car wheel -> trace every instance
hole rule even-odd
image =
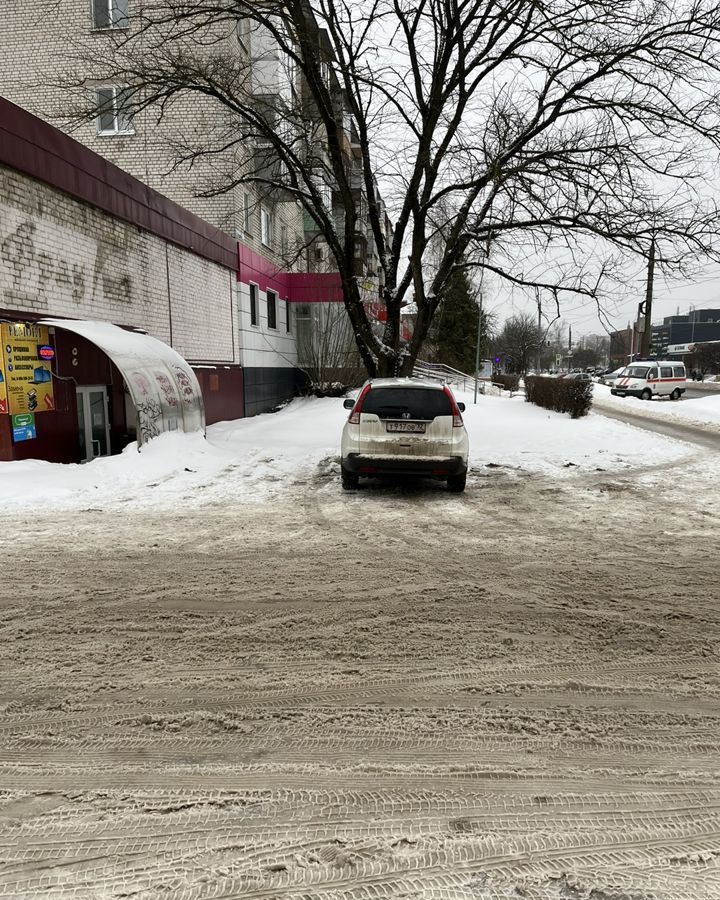
[[[464,491],[466,486],[466,473],[461,474],[463,475],[452,476],[447,479],[447,487],[450,492],[455,492],[459,493]]]
[[[359,484],[359,477],[357,474],[350,472],[343,468],[341,468],[341,480],[343,489],[349,491],[358,489]]]
[[[641,399],[644,400],[651,400],[652,398],[652,392],[648,389],[644,389],[641,395]]]
[[[670,396],[671,400],[679,400],[681,396],[681,391],[678,389],[674,389]]]

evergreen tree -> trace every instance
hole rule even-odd
[[[464,269],[457,269],[451,277],[441,306],[439,310],[430,344],[433,348],[433,361],[447,365],[469,374],[474,373],[475,368],[478,321],[478,308],[475,291]],[[487,337],[487,321],[483,314],[481,326],[481,353]]]

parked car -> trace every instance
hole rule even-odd
[[[439,383],[410,378],[386,378],[367,381],[356,399],[346,399],[343,406],[351,411],[343,430],[341,444],[341,473],[343,489],[350,490],[357,488],[361,476],[407,475],[445,480],[449,491],[462,492],[466,484],[469,448],[468,437],[461,414],[465,408],[464,403],[458,403],[449,387]]]
[[[587,372],[572,372],[565,377],[569,380],[573,380],[592,381],[592,376]]]
[[[600,383],[608,385],[613,383],[625,370],[626,367],[623,366],[613,371],[607,371],[601,375],[599,379]]]
[[[635,362],[627,367],[615,381],[611,391],[613,395],[624,397],[628,395],[638,397],[644,400],[649,400],[656,396],[668,396],[673,400],[678,400],[686,390],[686,382],[687,376],[684,364],[680,362],[659,360],[653,361]]]

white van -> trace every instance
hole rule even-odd
[[[687,378],[685,366],[682,362],[657,360],[658,361],[637,361],[626,367],[623,371],[615,380],[611,390],[611,394],[623,397],[627,395],[639,397],[644,400],[649,400],[656,396],[668,396],[674,400],[678,400],[685,391]]]

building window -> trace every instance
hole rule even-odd
[[[268,328],[277,329],[277,296],[274,291],[267,290],[267,314]]]
[[[244,193],[243,198],[243,227],[246,234],[252,234],[252,196],[248,193]]]
[[[241,18],[237,24],[237,38],[240,45],[248,56],[250,53],[250,39],[251,23],[249,19],[245,18]]]
[[[93,24],[95,29],[123,28],[127,28],[129,24],[128,17],[129,12],[128,7],[128,0],[93,0]]]
[[[298,95],[297,92],[297,65],[294,57],[287,55],[287,76],[289,85],[293,99],[296,100]]]
[[[272,247],[273,231],[273,221],[272,214],[265,207],[261,207],[260,213],[261,223],[261,240],[262,244],[268,247]]]
[[[288,248],[288,231],[287,226],[283,224],[280,228],[280,248],[283,255],[287,254]]]
[[[291,332],[291,309],[290,302],[287,298],[285,301],[286,323],[286,332],[289,333]]]
[[[258,325],[258,287],[256,284],[250,283],[249,287],[250,291],[250,315],[251,325],[256,326]]]
[[[131,92],[128,88],[112,87],[97,88],[96,94],[98,135],[106,135],[133,134],[134,130],[129,109]]]

